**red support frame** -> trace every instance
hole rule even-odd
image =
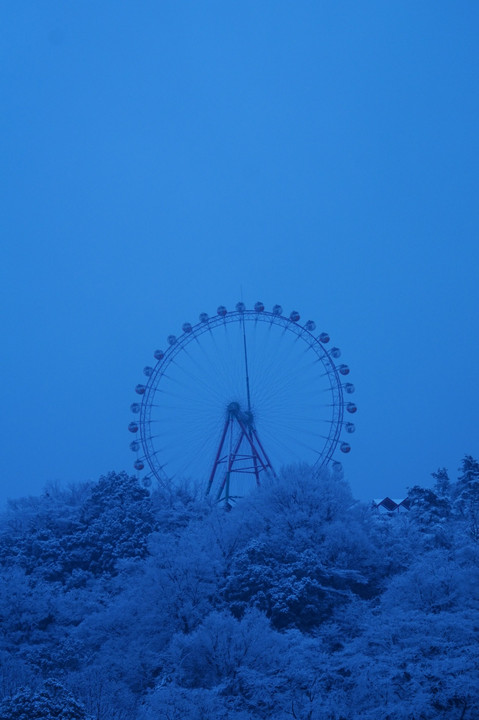
[[[238,472],[255,474],[256,485],[260,486],[260,472],[269,472],[274,476],[276,475],[269,458],[265,451],[251,420],[251,416],[240,411],[239,406],[235,405],[234,409],[228,410],[218,448],[208,482],[206,494],[210,493],[220,466],[226,463],[226,467],[217,494],[217,501],[221,500],[226,487],[226,494],[224,498],[227,503],[229,499],[229,482],[231,474],[235,472],[235,464],[240,460],[251,459],[253,464],[251,468],[241,468]],[[225,446],[228,430],[233,434],[236,429],[238,434],[233,447],[225,454]],[[239,453],[242,443],[247,443],[249,454]]]

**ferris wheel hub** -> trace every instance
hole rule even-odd
[[[240,409],[240,404],[237,402],[233,401],[228,404],[227,409],[228,414],[236,416],[240,413],[241,407]]]
[[[227,409],[227,413],[230,418],[235,418],[239,420],[244,424],[249,427],[253,426],[254,419],[252,411],[243,411],[239,402],[233,401],[228,404]]]

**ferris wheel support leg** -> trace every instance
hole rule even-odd
[[[232,469],[233,464],[242,441],[244,434],[243,428],[240,434],[233,450],[229,455],[228,463],[226,471],[222,482],[217,494],[217,500],[220,500],[224,489],[226,484],[228,483],[228,496],[229,494],[229,481]]]
[[[206,493],[207,496],[211,489],[218,466],[225,440],[228,428],[232,419],[228,416],[225,422],[218,449],[213,466],[208,482]]]
[[[259,475],[258,465],[258,461],[256,455],[253,455],[254,472],[257,486],[261,485],[260,484]],[[250,439],[252,439],[252,431],[250,428]]]
[[[261,465],[261,469],[266,470],[270,469],[274,475],[274,471],[268,458],[260,442],[256,432],[252,426],[251,429],[251,438],[242,420],[238,418],[238,423],[243,431],[243,435],[247,438],[251,448],[253,459],[257,459]],[[264,455],[264,460],[260,455],[253,441],[253,435],[256,440],[259,447]]]
[[[252,429],[252,433],[265,459],[267,468],[271,471],[274,477],[277,477],[276,473],[266,452],[263,447],[261,442],[255,429],[253,427]]]

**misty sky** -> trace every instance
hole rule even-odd
[[[276,303],[316,321],[342,350],[357,389],[357,428],[344,469],[356,497],[405,496],[407,486],[430,483],[430,473],[444,464],[454,477],[463,454],[479,455],[478,226],[479,6],[472,2],[200,2],[91,2],[28,1],[3,3],[0,12],[0,49],[2,430],[1,498],[40,493],[47,481],[73,482],[94,479],[111,470],[133,470],[128,427],[135,386],[156,349],[187,320],[195,323],[201,311],[213,314],[220,303],[232,309],[241,296],[250,308],[259,299],[270,309]]]

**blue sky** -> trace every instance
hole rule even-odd
[[[2,418],[2,498],[40,492],[47,481],[73,482],[95,478],[110,470],[132,469],[127,429],[134,387],[157,346],[204,310],[212,314],[220,302],[232,308],[241,295],[250,307],[257,300],[301,311],[329,332],[351,367],[359,411],[346,473],[356,497],[403,496],[408,485],[430,482],[429,473],[444,464],[454,475],[464,453],[478,455],[478,232],[479,10],[476,3],[415,2],[104,2],[9,2],[0,9],[1,168]]]

